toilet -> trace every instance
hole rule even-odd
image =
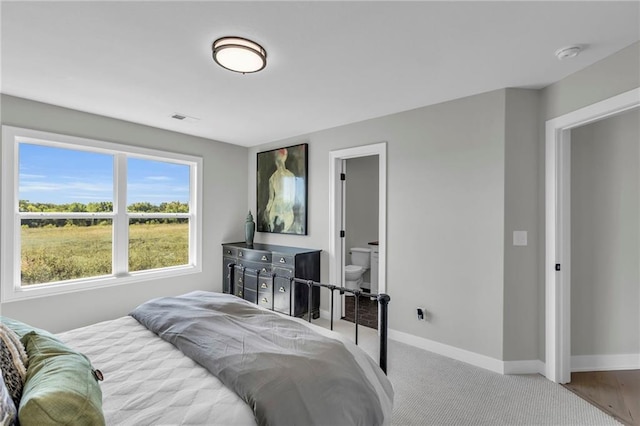
[[[364,274],[370,267],[371,249],[355,247],[350,249],[351,264],[346,265],[345,270],[345,287],[354,290],[359,290],[362,283]]]

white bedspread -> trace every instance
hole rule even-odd
[[[105,418],[108,425],[255,425],[253,413],[249,406],[205,369],[184,355],[171,344],[161,339],[141,325],[133,318],[127,316],[62,333],[58,335],[65,343],[88,356],[94,367],[102,371],[105,378],[101,385]]]
[[[228,426],[256,424],[252,409],[238,396],[204,368],[186,356],[177,348],[148,330],[132,317],[127,316],[58,334],[59,338],[71,347],[85,354],[91,360],[93,367],[103,372],[104,380],[100,384],[103,395],[103,408],[107,425],[213,425]],[[377,366],[367,354],[347,339],[336,333],[309,323],[301,319],[285,316],[309,327],[323,335],[342,341],[364,371],[379,395],[385,394],[379,381],[375,380]],[[383,398],[380,403],[385,416],[385,424],[390,424],[393,406],[392,399]]]

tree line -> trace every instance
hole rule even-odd
[[[104,201],[102,202],[90,202],[86,204],[77,202],[63,204],[31,202],[28,200],[19,200],[19,211],[35,213],[40,212],[58,213],[73,212],[86,212],[90,213],[113,212],[113,203]],[[105,225],[111,225],[111,220],[96,218],[89,219],[22,219],[22,226],[26,226],[31,228],[41,227],[82,226]],[[127,206],[128,212],[143,213],[189,213],[189,204],[177,201],[163,202],[157,205],[146,202],[139,202],[133,203]],[[185,218],[169,218],[155,219],[136,218],[130,220],[131,223],[142,224],[147,223],[151,224],[156,223],[185,223],[189,220]]]

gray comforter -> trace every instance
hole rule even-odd
[[[393,390],[386,376],[366,355],[357,353],[358,348],[321,335],[302,322],[260,308],[235,296],[201,291],[197,291],[180,296],[155,299],[138,306],[131,315],[149,329],[176,346],[185,354],[206,368],[252,407],[258,425],[375,425],[390,423]]]

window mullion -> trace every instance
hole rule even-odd
[[[125,154],[116,154],[114,157],[114,204],[113,243],[113,271],[114,275],[119,276],[128,274],[129,221],[127,213],[127,158]]]

